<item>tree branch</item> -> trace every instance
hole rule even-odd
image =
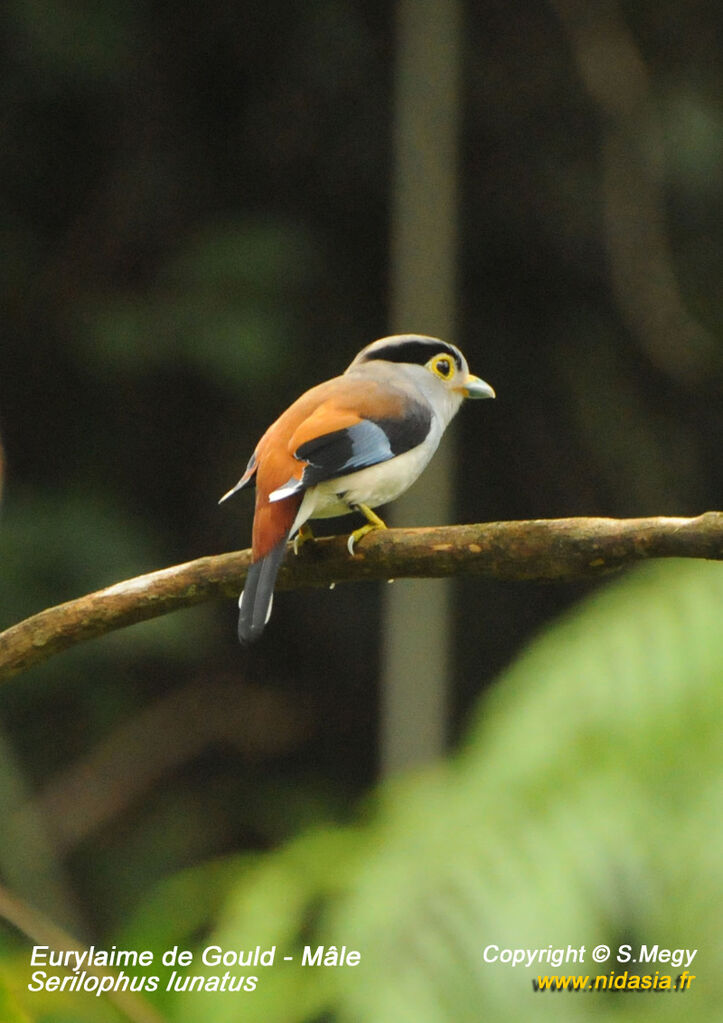
[[[381,531],[370,534],[360,542],[352,559],[346,549],[346,537],[322,538],[304,546],[298,558],[288,555],[279,575],[278,589],[317,587],[343,582],[408,577],[436,577],[478,575],[511,580],[565,581],[594,577],[648,558],[685,557],[723,560],[723,512],[710,512],[693,518],[656,517],[636,519],[583,518],[522,521]],[[6,679],[74,645],[116,629],[206,601],[237,596],[250,562],[249,550],[205,557],[129,580],[38,613],[0,633],[0,680]]]

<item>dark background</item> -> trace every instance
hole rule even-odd
[[[132,575],[249,544],[253,499],[244,494],[218,509],[217,500],[239,477],[261,431],[303,389],[344,369],[361,346],[388,332],[394,5],[379,2],[163,4],[114,0],[58,5],[17,1],[2,14],[0,197],[2,320],[0,327],[0,425],[7,465],[0,534],[0,625]],[[599,6],[593,57],[579,49],[583,5],[496,1],[466,7],[460,176],[459,343],[474,371],[495,385],[498,401],[467,407],[460,416],[458,522],[585,515],[692,515],[721,505],[721,163],[721,7],[715,0],[661,0]],[[47,815],[54,869],[33,865],[23,824],[5,847],[5,879],[85,936],[109,934],[155,880],[210,856],[274,846],[310,821],[343,820],[376,776],[380,588],[362,585],[280,595],[265,640],[249,654],[237,647],[233,604],[193,610],[86,645],[12,682],[0,696],[4,757],[20,804],[32,797]],[[461,731],[474,699],[535,632],[588,588],[466,581],[456,593],[455,733]]]

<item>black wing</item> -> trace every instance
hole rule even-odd
[[[308,463],[300,480],[292,477],[284,486],[270,494],[270,501],[280,500],[322,482],[387,461],[421,444],[428,435],[431,422],[431,412],[420,403],[415,403],[403,418],[365,419],[353,426],[328,433],[303,444],[294,452],[294,457]]]

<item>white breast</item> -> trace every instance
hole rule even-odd
[[[292,536],[307,519],[332,517],[347,514],[355,505],[362,504],[374,508],[394,500],[407,490],[422,472],[437,449],[443,430],[434,417],[430,432],[423,443],[408,451],[389,460],[332,480],[325,481],[306,491],[292,530]]]

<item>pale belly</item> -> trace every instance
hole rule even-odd
[[[350,475],[323,482],[306,491],[293,528],[292,534],[308,519],[333,517],[348,514],[356,505],[363,504],[373,509],[394,500],[407,490],[423,471],[437,448],[439,439],[430,437],[423,444],[388,461],[357,471]]]

